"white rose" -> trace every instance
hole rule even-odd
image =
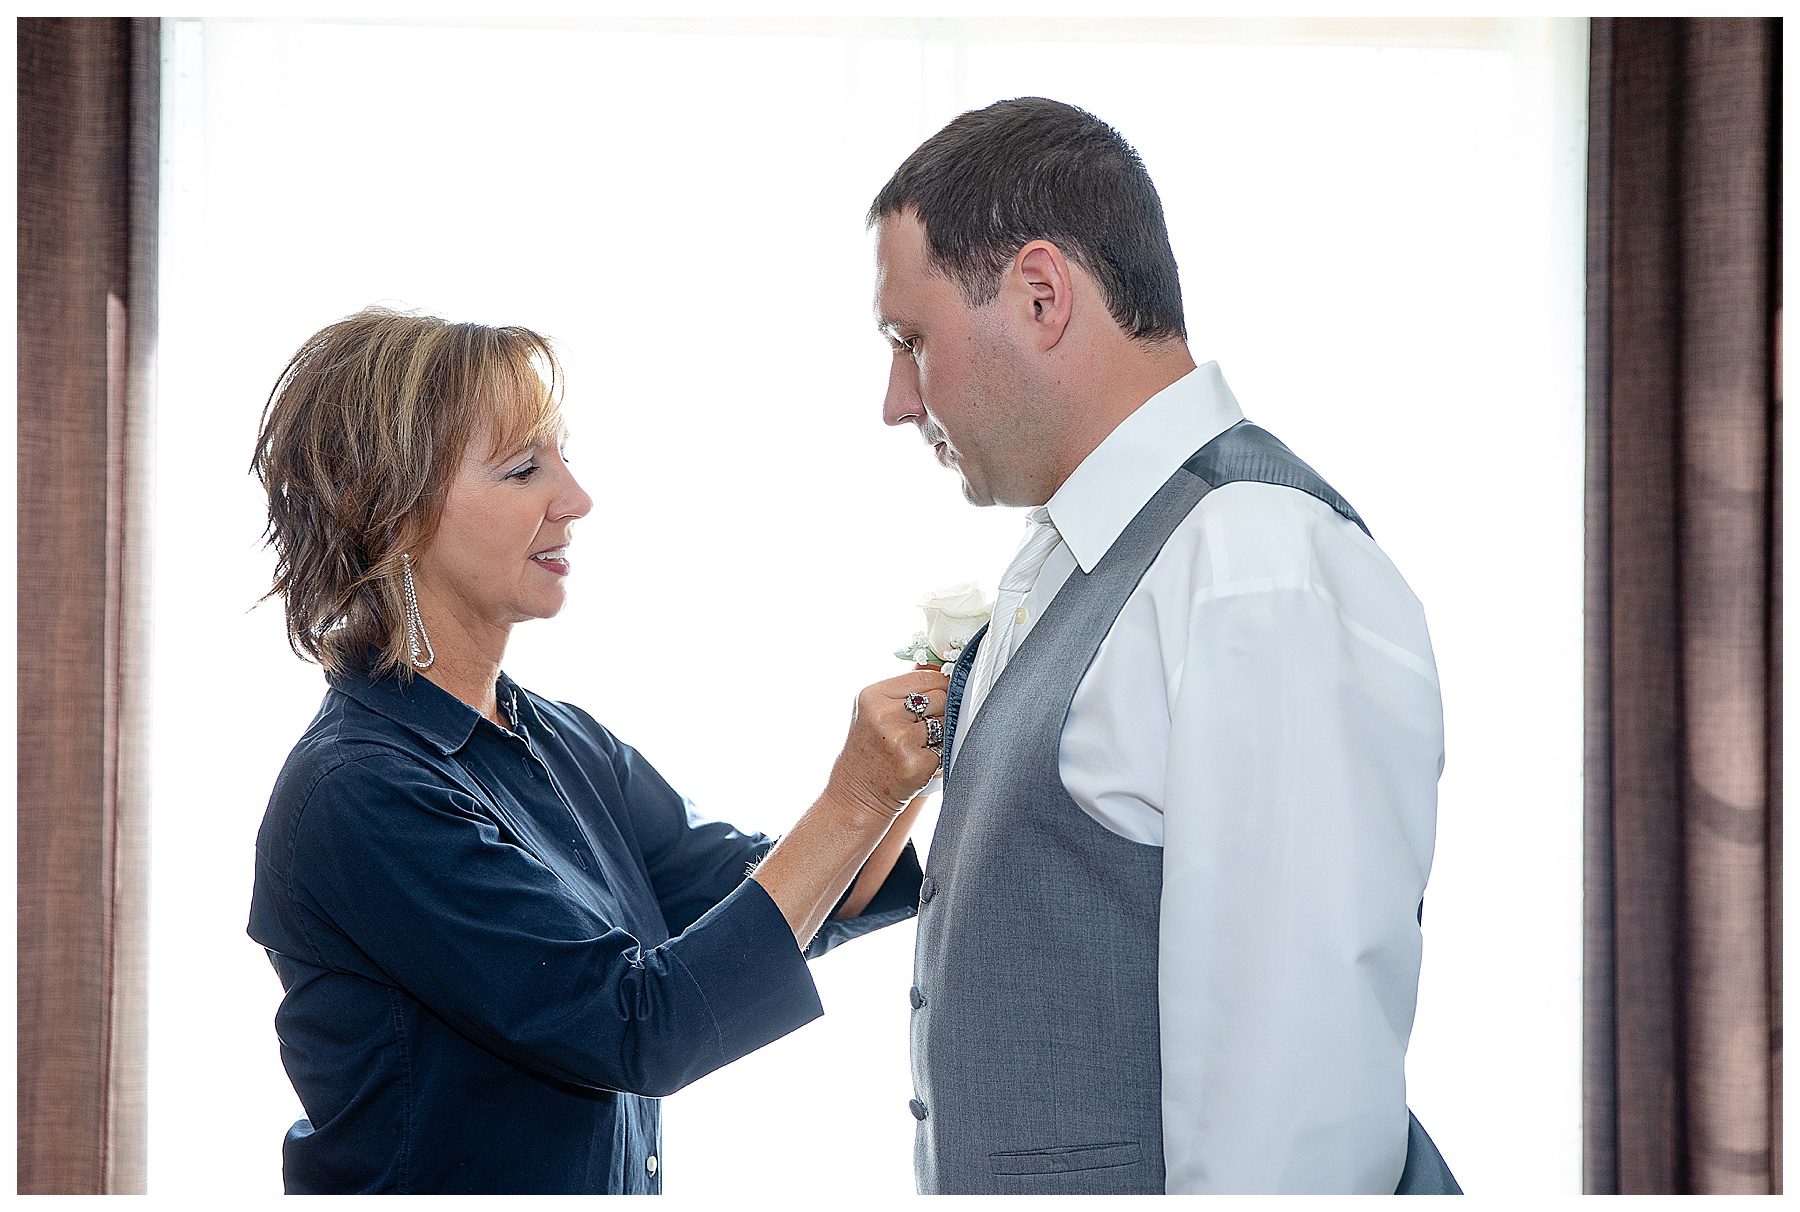
[[[926,642],[932,650],[947,661],[954,660],[955,656],[987,622],[992,610],[992,602],[973,584],[963,583],[936,590],[920,603],[926,622]]]

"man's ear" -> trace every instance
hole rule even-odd
[[[1013,272],[1017,285],[1022,291],[1022,302],[1029,310],[1026,319],[1039,352],[1047,352],[1061,341],[1072,316],[1072,277],[1068,263],[1061,250],[1047,240],[1035,240],[1022,247],[1014,261]]]

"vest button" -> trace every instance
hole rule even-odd
[[[926,998],[920,989],[916,985],[909,990],[909,1001],[912,1008],[917,1010],[925,1006],[926,1002]]]
[[[912,1098],[908,1103],[909,1110],[915,1119],[921,1121],[925,1120],[928,1114],[927,1109],[923,1103],[917,1098]]]
[[[935,881],[931,876],[926,876],[922,883],[919,894],[919,899],[921,904],[929,903],[934,897],[937,886]]]

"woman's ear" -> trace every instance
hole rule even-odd
[[[391,548],[396,557],[400,554],[409,555],[416,569],[423,549],[428,545],[431,536],[427,533],[425,520],[411,516],[400,524],[395,535],[395,545]]]
[[[1060,342],[1072,316],[1072,279],[1068,262],[1061,250],[1049,241],[1035,240],[1025,245],[1014,259],[1012,270],[1014,282],[1029,310],[1027,324],[1039,352],[1047,352]]]

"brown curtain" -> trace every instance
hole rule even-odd
[[[148,518],[156,322],[157,190],[160,33],[156,19],[20,19],[18,26],[18,594],[17,1030],[18,1190],[22,1193],[142,1193],[145,1181],[146,761]]]
[[[1779,320],[1780,21],[1763,19],[1595,19],[1591,47],[1589,198],[1584,1115],[1584,1188],[1593,1193],[1780,1192],[1780,385],[1776,376]]]

